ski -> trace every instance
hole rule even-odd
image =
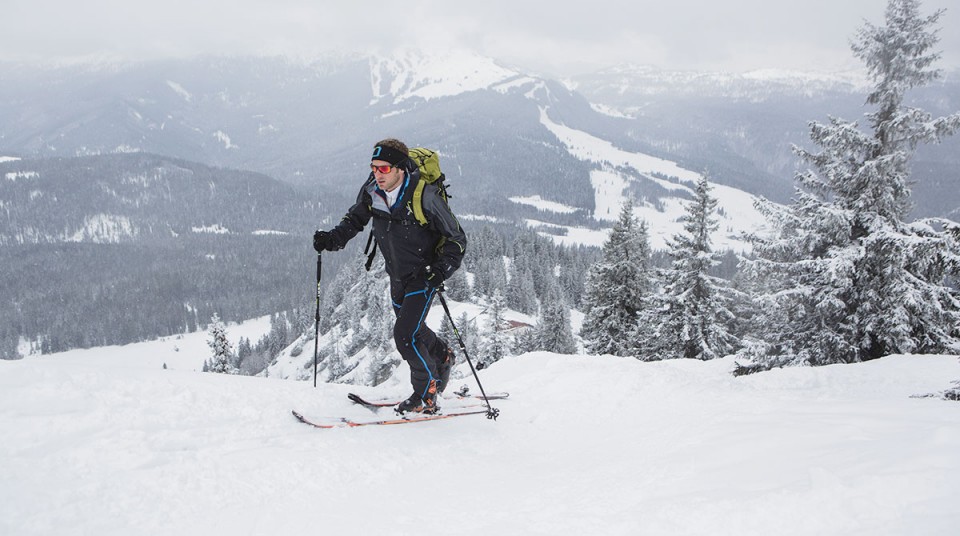
[[[356,421],[344,418],[332,423],[319,423],[311,420],[294,410],[292,412],[293,416],[300,422],[319,429],[348,428],[367,426],[407,424],[452,418],[470,415],[483,415],[488,413],[488,410],[479,410],[465,411],[450,413],[426,414],[413,414],[400,416],[393,418],[364,421]]]
[[[295,410],[292,410],[292,413],[295,418],[301,422],[310,426],[322,429],[335,428],[338,426],[334,425],[318,424],[308,419],[301,414]]]
[[[403,400],[380,400],[370,401],[354,393],[348,393],[348,399],[358,404],[373,408],[390,407],[397,406]],[[445,396],[441,399],[448,400],[463,400],[468,399],[483,400],[483,396],[474,394],[460,394],[456,393],[450,397]],[[509,393],[502,392],[500,393],[494,393],[487,395],[487,400],[499,400],[509,398]]]

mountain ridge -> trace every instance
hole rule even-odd
[[[211,165],[256,171],[308,189],[323,184],[351,196],[344,174],[358,167],[373,140],[391,136],[441,148],[468,177],[465,193],[493,212],[510,206],[505,197],[544,194],[546,184],[579,190],[577,205],[590,211],[588,171],[563,152],[544,153],[541,148],[558,146],[538,122],[539,108],[548,106],[553,120],[611,142],[623,149],[669,159],[693,170],[711,169],[713,180],[785,203],[791,195],[793,174],[799,164],[790,147],[806,143],[808,121],[862,114],[863,95],[848,82],[851,76],[803,77],[757,73],[725,75],[622,66],[575,79],[553,80],[506,67],[493,59],[460,51],[435,54],[407,51],[394,56],[345,56],[313,62],[280,58],[240,58],[222,57],[146,62],[88,69],[78,65],[58,69],[0,68],[0,75],[7,81],[0,94],[0,153],[21,156],[77,155],[136,150],[182,158]],[[917,213],[942,216],[960,206],[960,194],[943,196],[927,185],[960,163],[950,150],[957,142],[948,139],[947,146],[923,150],[923,165],[918,166]],[[960,91],[948,84],[920,95],[941,108],[960,107]],[[548,178],[527,166],[534,159],[561,176]],[[475,188],[472,175],[494,181],[489,188]],[[570,203],[568,194],[550,200]],[[806,83],[827,89],[811,91]]]

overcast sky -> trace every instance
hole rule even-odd
[[[4,23],[0,36],[0,59],[29,61],[114,58],[133,60],[211,54],[280,54],[309,57],[328,51],[388,51],[399,46],[425,48],[466,48],[501,60],[508,64],[553,75],[570,75],[624,62],[687,70],[742,71],[767,68],[831,71],[860,67],[849,51],[849,40],[865,20],[882,25],[886,0],[492,0],[463,2],[455,0],[335,1],[303,0],[0,0],[0,15]],[[921,10],[926,15],[940,8],[950,8],[940,20],[941,69],[960,67],[960,3],[955,0],[923,0]]]

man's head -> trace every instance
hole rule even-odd
[[[378,186],[385,191],[391,191],[399,185],[403,178],[403,165],[409,157],[409,151],[406,145],[400,141],[392,138],[378,142],[373,149],[371,168]]]

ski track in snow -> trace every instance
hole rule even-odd
[[[165,370],[170,341],[68,353],[0,363],[0,534],[141,534],[422,534],[425,530],[470,535],[511,534],[675,534],[746,535],[949,534],[960,521],[955,499],[960,489],[960,413],[956,403],[912,396],[944,390],[960,375],[956,356],[896,356],[865,364],[779,370],[740,378],[730,376],[733,360],[644,363],[625,358],[531,354],[506,359],[480,372],[486,390],[511,392],[510,399],[494,403],[503,412],[496,423],[477,416],[419,424],[319,431],[297,422],[289,413],[294,408],[315,419],[342,416],[364,419],[375,413],[345,400],[351,390],[370,397],[407,395],[400,381],[376,388],[232,376],[198,373],[190,366],[208,355],[193,338],[182,342],[180,361]]]

